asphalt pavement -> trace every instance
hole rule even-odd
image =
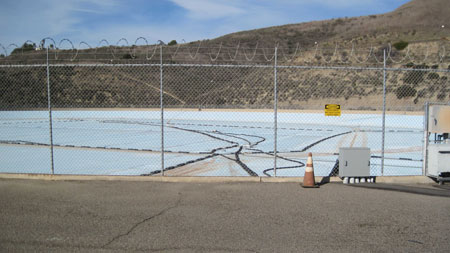
[[[295,183],[185,183],[106,181],[65,181],[0,179],[0,252],[30,251],[47,252],[131,252],[135,251],[152,252],[437,252],[450,252],[450,188],[427,185],[394,185],[384,184],[349,186],[338,183],[326,184],[317,189],[306,189]]]

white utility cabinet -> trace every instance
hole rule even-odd
[[[339,149],[339,177],[370,177],[370,149],[365,147],[345,147]]]

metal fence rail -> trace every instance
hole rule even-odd
[[[151,62],[139,63],[134,62],[120,63],[63,62],[47,58],[46,64],[0,64],[0,149],[3,155],[0,159],[0,172],[17,173],[196,176],[303,176],[307,152],[314,152],[316,175],[329,175],[336,167],[339,147],[371,147],[371,172],[373,176],[390,175],[420,175],[425,173],[422,168],[424,103],[429,101],[446,102],[450,101],[450,71],[441,63],[436,65],[416,64],[397,65],[384,55],[382,65],[356,66],[303,65],[279,59],[277,48],[271,57],[250,64],[203,60],[195,63],[172,60],[174,56],[165,58],[162,45]],[[343,111],[339,117],[324,116],[324,104],[340,104]]]

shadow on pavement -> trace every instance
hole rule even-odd
[[[431,196],[444,197],[450,198],[450,185],[433,185],[433,187],[437,189],[430,188],[401,185],[397,185],[378,183],[380,184],[349,184],[348,186],[360,188],[366,188],[379,190],[392,191],[402,192],[416,194]]]
[[[323,177],[322,180],[317,184],[320,186],[324,185],[328,183],[330,183],[330,178],[328,175],[327,177]]]

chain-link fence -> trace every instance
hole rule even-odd
[[[114,60],[109,61],[97,55],[80,55],[76,63],[71,53],[64,58],[63,52],[54,58],[48,52],[46,61],[36,57],[6,59],[0,67],[1,92],[0,97],[0,172],[17,173],[120,175],[209,176],[303,176],[308,152],[313,152],[316,175],[325,176],[335,173],[338,166],[339,147],[369,147],[371,151],[371,172],[372,176],[391,175],[423,175],[424,103],[428,101],[450,101],[449,70],[442,64],[397,64],[381,54],[373,64],[360,63],[365,57],[356,57],[357,63],[348,61],[349,54],[313,56],[314,62],[300,62],[285,56],[277,50],[260,52],[247,50],[241,55],[209,48],[203,53],[199,49],[183,53],[177,48],[161,47],[141,52],[142,58],[137,57],[138,52],[120,54],[115,50]],[[325,104],[339,104],[342,111],[340,116],[326,116],[324,110]],[[327,64],[317,64],[318,60]]]

